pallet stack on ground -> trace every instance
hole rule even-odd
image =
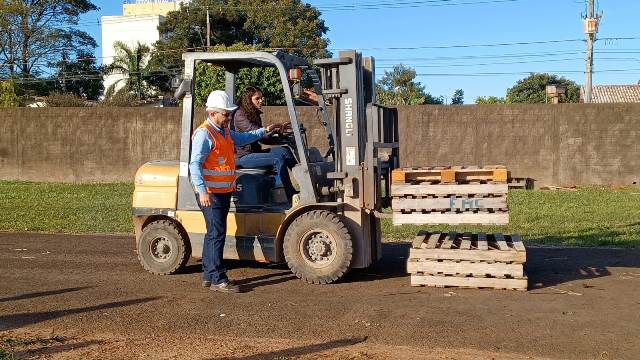
[[[393,221],[394,225],[411,224],[475,224],[498,225],[508,224],[509,218],[507,203],[508,186],[507,181],[507,169],[503,166],[487,166],[483,167],[473,166],[464,167],[460,166],[450,166],[448,167],[428,167],[395,169],[392,173],[391,193],[392,197]]]
[[[482,288],[527,290],[527,278],[524,272],[524,265],[526,261],[526,250],[518,234],[504,235],[500,233],[490,234],[479,233],[475,234],[467,233],[431,233],[422,230],[416,237],[412,245],[407,263],[407,270],[411,275],[411,286],[420,286]]]

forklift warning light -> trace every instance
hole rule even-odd
[[[289,80],[294,81],[299,81],[302,77],[302,70],[298,68],[289,69],[288,73],[289,79]]]

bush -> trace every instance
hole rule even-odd
[[[20,99],[16,93],[16,89],[12,81],[0,81],[0,108],[9,108],[16,107],[20,106]]]
[[[99,106],[112,107],[129,107],[138,106],[139,102],[136,97],[136,96],[126,91],[120,90],[114,94],[103,101],[99,103]]]
[[[44,99],[48,107],[87,107],[86,100],[71,93],[63,93],[53,92]]]

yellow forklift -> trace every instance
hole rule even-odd
[[[314,60],[312,65],[303,58],[281,52],[201,52],[184,54],[185,70],[175,95],[182,100],[181,144],[179,161],[152,161],[141,166],[136,174],[132,210],[138,257],[143,267],[151,273],[165,275],[177,273],[191,257],[201,258],[203,242],[206,227],[189,179],[190,142],[194,127],[205,119],[194,119],[194,97],[197,63],[206,63],[223,68],[225,72],[225,91],[234,99],[236,76],[242,68],[275,68],[280,76],[292,131],[279,136],[280,145],[290,147],[296,161],[291,173],[301,192],[291,202],[279,200],[279,189],[274,187],[273,168],[238,169],[237,188],[233,194],[223,258],[279,263],[286,262],[293,273],[304,281],[315,284],[326,284],[339,280],[352,268],[365,268],[381,257],[381,232],[379,215],[382,208],[390,205],[390,173],[399,166],[397,110],[375,105],[375,84],[374,59],[353,51],[341,51],[338,58]],[[296,113],[296,101],[302,92],[301,81],[312,84],[317,97],[317,108],[326,133],[328,150],[324,155],[316,148],[308,146],[304,126]]]

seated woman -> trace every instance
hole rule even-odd
[[[279,146],[266,149],[262,149],[260,142],[269,145],[270,139],[268,134],[261,141],[252,143],[241,147],[236,147],[236,165],[240,167],[249,168],[254,168],[266,166],[272,166],[277,173],[276,178],[276,186],[283,186],[287,199],[291,200],[296,191],[291,182],[288,171],[289,166],[293,166],[295,161],[292,154],[288,148]],[[233,116],[233,128],[238,132],[245,132],[262,128],[261,110],[263,103],[263,94],[262,90],[256,87],[248,87],[240,98],[237,103],[238,107]]]

